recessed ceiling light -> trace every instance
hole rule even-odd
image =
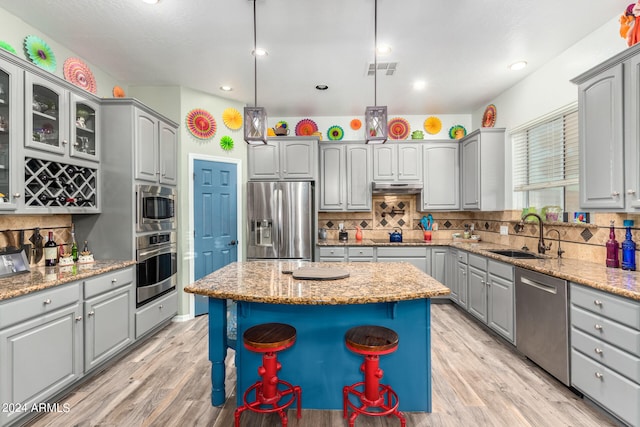
[[[328,88],[328,86],[324,84],[319,84],[315,86],[316,89],[322,91],[327,90]]]
[[[392,51],[391,46],[387,45],[379,45],[376,50],[377,50],[377,53],[381,55],[389,54]]]
[[[232,87],[225,85],[224,85],[220,87],[220,90],[225,91],[231,91],[233,90]]]
[[[160,1],[158,0],[141,0],[145,3],[150,4],[156,4]]]
[[[527,66],[527,62],[525,61],[519,61],[509,65],[509,67],[508,68],[513,71],[515,71],[523,69]]]
[[[423,90],[426,86],[426,82],[421,80],[417,81],[416,80],[413,84],[413,89],[416,90]]]
[[[261,48],[256,48],[255,51],[252,51],[252,55],[259,56],[264,56],[268,55],[268,53],[265,49]]]

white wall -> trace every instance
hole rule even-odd
[[[549,62],[543,65],[529,76],[492,100],[487,104],[495,104],[497,111],[496,127],[503,127],[507,128],[506,145],[506,206],[514,207],[511,177],[512,173],[511,148],[509,130],[520,126],[577,101],[577,88],[570,80],[612,56],[627,48],[625,40],[619,37],[618,17],[616,17]],[[481,126],[485,105],[473,113],[473,129]]]
[[[126,93],[127,87],[121,82],[119,82],[114,78],[64,46],[58,43],[47,35],[27,24],[23,21],[0,7],[0,39],[10,44],[17,51],[17,56],[30,62],[24,54],[23,42],[25,37],[29,35],[35,35],[43,39],[51,48],[56,59],[57,66],[54,75],[64,79],[63,70],[63,65],[65,60],[70,57],[75,57],[79,58],[85,62],[92,72],[96,81],[97,91],[96,95],[105,98],[109,98],[113,97],[112,93],[114,85],[118,85],[124,88]],[[33,13],[38,13],[35,9]]]

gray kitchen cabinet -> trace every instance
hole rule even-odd
[[[17,159],[22,143],[22,116],[23,71],[19,67],[4,60],[0,56],[0,87],[4,88],[0,96],[0,193],[4,193],[4,198],[0,202],[0,212],[7,211],[15,211],[23,197],[20,181],[21,168],[14,167],[23,163]]]
[[[431,266],[429,275],[447,287],[447,260],[449,252],[447,247],[429,247],[430,254]],[[434,300],[449,300],[451,295],[445,296],[433,297]]]
[[[468,254],[468,277],[467,281],[468,291],[468,300],[467,311],[486,324],[487,322],[487,285],[486,260],[484,257],[473,254]]]
[[[461,147],[460,161],[461,175],[461,191],[462,209],[492,211],[505,209],[505,141],[503,128],[482,128],[470,133],[460,141]]]
[[[133,268],[127,268],[85,280],[84,285],[84,308],[85,330],[84,340],[85,348],[84,366],[85,372],[90,370],[106,361],[135,341],[134,313],[135,309],[135,274]]]
[[[333,247],[327,246],[321,246],[317,252],[319,255],[319,262],[345,262],[347,258],[346,257],[347,252],[345,246],[337,246]]]
[[[267,144],[253,145],[248,146],[248,179],[253,180],[315,180],[317,176],[317,142],[316,138],[300,137],[290,137],[285,139],[274,140],[270,139]]]
[[[431,265],[430,248],[426,247],[411,247],[407,246],[401,247],[380,246],[376,248],[376,258],[377,262],[409,262],[425,273],[431,274]]]
[[[0,304],[0,354],[2,358],[0,365],[0,402],[7,404],[18,404],[28,408],[37,403],[46,402],[48,398],[78,380],[83,374],[83,319],[80,301],[81,295],[80,284],[76,282],[51,289],[12,299]],[[0,425],[12,423],[29,413],[4,411],[0,411]]]
[[[458,304],[459,296],[457,274],[457,262],[458,250],[453,247],[449,247],[447,252],[445,285],[450,289],[449,299]]]
[[[135,179],[155,183],[173,185],[177,184],[177,126],[166,122],[150,110],[134,107],[134,132],[135,137],[133,143],[135,149],[134,162],[134,173]]]
[[[348,248],[347,254],[349,262],[372,262],[375,260],[374,249],[373,247],[353,246]]]
[[[177,295],[177,291],[174,290],[155,300],[146,304],[135,312],[135,337],[137,339],[157,329],[169,321],[177,312],[178,299]]]
[[[467,293],[467,253],[464,251],[450,246],[448,253],[447,264],[447,287],[449,287],[451,292],[449,298],[458,305],[466,309]]]
[[[460,145],[458,141],[453,142],[428,142],[423,144],[422,161],[423,179],[423,189],[418,199],[418,209],[422,211],[443,210],[456,210],[460,208],[460,188],[459,184],[460,168],[459,149]]]
[[[571,384],[609,412],[627,424],[635,426],[640,425],[640,382],[640,303],[635,301],[572,283],[570,290],[571,345]]]
[[[515,343],[515,325],[514,321],[515,315],[514,269],[512,265],[499,262],[489,259],[487,269],[487,296],[488,300],[487,325],[512,343]]]
[[[319,211],[370,211],[372,207],[371,184],[371,147],[364,144],[346,144],[332,143],[330,144],[320,144],[320,176],[319,180],[320,196]]]
[[[416,143],[399,143],[387,142],[386,144],[373,145],[373,180],[377,182],[388,181],[409,181],[422,182],[422,160],[421,145]]]
[[[458,299],[457,301],[458,305],[466,309],[468,306],[468,254],[463,251],[458,251],[458,258],[456,268],[456,275],[458,291]]]

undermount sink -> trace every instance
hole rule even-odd
[[[528,259],[543,258],[543,257],[539,255],[532,252],[520,250],[489,250],[488,252],[512,258]]]

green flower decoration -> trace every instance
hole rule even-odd
[[[17,55],[17,53],[13,47],[8,43],[4,41],[0,41],[0,49],[6,50],[7,51],[15,55]]]
[[[327,136],[329,140],[341,140],[344,136],[344,132],[342,128],[341,127],[336,125],[337,126],[331,126],[327,131]]]
[[[56,61],[55,56],[52,50],[45,41],[38,37],[33,35],[30,35],[24,38],[24,48],[26,57],[36,65],[50,72],[54,72],[56,69]]]
[[[223,150],[228,151],[232,150],[234,146],[234,142],[232,138],[229,136],[223,136],[220,140],[220,145]]]

